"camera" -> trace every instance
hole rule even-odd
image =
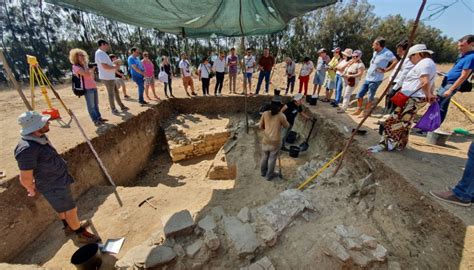
[[[89,63],[88,66],[90,68],[97,67],[97,63]]]

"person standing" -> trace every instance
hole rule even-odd
[[[394,80],[391,88],[385,99],[385,114],[392,114],[396,107],[390,100],[397,92],[401,90],[402,85],[405,78],[408,73],[414,66],[411,62],[408,57],[406,57],[399,72],[398,72],[397,76]],[[408,49],[408,40],[405,39],[399,42],[396,47],[397,53],[401,60],[406,53]],[[398,68],[401,63],[399,60],[394,68],[394,72],[390,75],[389,80],[391,81],[393,77],[395,72]]]
[[[211,66],[209,63],[208,58],[206,57],[204,57],[201,63],[198,68],[198,76],[202,83],[202,87],[203,95],[205,96],[209,95],[210,74]]]
[[[397,60],[394,54],[389,50],[385,46],[386,41],[383,37],[379,37],[374,40],[372,47],[374,51],[372,59],[371,59],[369,68],[363,84],[359,90],[357,94],[357,105],[358,109],[351,115],[360,115],[364,110],[364,116],[367,114],[371,107],[377,90],[380,85],[383,81],[384,73],[390,71],[396,66]],[[369,92],[368,96],[368,100],[365,107],[365,110],[362,109],[364,96],[368,93]]]
[[[116,79],[115,80],[117,89],[118,88],[122,88],[122,91],[124,95],[124,98],[129,98],[131,97],[127,95],[127,91],[125,82],[126,78],[124,73],[120,68],[118,69],[116,70],[115,75]],[[117,57],[117,56],[113,54],[109,54],[109,56],[114,65],[119,65],[119,67],[121,67],[122,63],[122,60]]]
[[[449,190],[444,192],[440,191],[438,192],[432,191],[428,192],[437,199],[450,203],[466,207],[471,206],[471,203],[474,202],[474,142],[471,142],[468,152],[468,158],[464,170],[462,177],[455,187]]]
[[[274,58],[269,54],[269,50],[266,46],[263,51],[263,56],[261,56],[258,62],[258,66],[259,74],[256,90],[255,95],[258,95],[260,90],[263,79],[265,79],[265,93],[269,94],[268,93],[269,89],[271,72],[273,67],[275,63]]]
[[[191,93],[194,97],[195,96],[197,95],[194,90],[194,85],[192,75],[190,68],[191,66],[186,53],[182,53],[181,57],[181,61],[179,62],[179,66],[181,73],[183,85],[185,89],[187,96],[191,96],[190,95],[188,91],[188,85],[191,89]]]
[[[324,83],[327,69],[327,66],[330,60],[329,56],[328,56],[325,48],[321,48],[323,49],[318,50],[318,58],[316,66],[316,70],[313,82],[314,87],[313,88],[313,95],[315,95],[319,97],[320,93],[320,91]]]
[[[474,68],[474,35],[466,35],[459,40],[457,44],[460,55],[452,69],[447,73],[442,82],[441,87],[437,91],[438,98],[438,102],[440,106],[441,118],[441,123],[445,120],[448,110],[451,97],[455,95],[461,86],[469,77],[471,75]]]
[[[286,61],[286,70],[285,68],[287,79],[287,85],[285,93],[286,96],[290,90],[291,95],[292,93],[293,95],[296,76],[295,72],[296,66],[295,62],[289,57],[287,57],[285,63]]]
[[[238,70],[238,64],[239,62],[238,57],[235,53],[235,48],[231,48],[230,53],[230,54],[227,58],[227,63],[229,74],[229,94],[236,94],[236,81]]]
[[[282,128],[288,128],[289,124],[284,114],[280,110],[281,106],[281,102],[277,101],[272,101],[270,106],[270,110],[265,111],[262,115],[259,124],[260,129],[264,130],[263,134],[262,147],[262,155],[260,168],[261,174],[267,181],[271,181],[275,176],[275,169],[276,161],[278,157],[281,145],[281,132]]]
[[[299,83],[299,92],[297,93],[301,93],[304,88],[304,95],[306,96],[307,94],[309,79],[314,69],[314,67],[313,63],[310,59],[309,57],[305,57],[300,72],[299,78],[300,82]]]
[[[342,77],[344,80],[344,86],[343,101],[342,105],[337,112],[345,112],[348,108],[351,98],[353,92],[363,74],[365,70],[365,66],[361,60],[362,52],[359,50],[355,50],[352,54],[352,59],[344,71]]]
[[[119,112],[115,106],[115,100],[120,107],[122,111],[127,111],[130,109],[124,105],[121,100],[115,81],[115,73],[119,66],[113,64],[110,58],[107,53],[110,47],[107,41],[100,39],[97,43],[99,47],[95,53],[95,62],[97,63],[99,74],[99,78],[104,84],[106,88],[108,95],[109,104],[113,114],[118,114]]]
[[[330,102],[331,97],[336,85],[336,67],[342,57],[341,50],[338,46],[332,50],[334,54],[332,58],[329,62],[327,66],[326,79],[325,85],[326,87],[326,93],[325,98],[321,101],[326,102]]]
[[[214,95],[217,96],[221,96],[224,80],[226,66],[226,62],[225,53],[221,51],[218,58],[214,61],[212,68],[214,71],[216,75],[216,82],[214,91]]]
[[[140,52],[138,48],[134,47],[129,50],[131,54],[128,58],[128,64],[132,78],[133,81],[137,84],[138,88],[138,100],[139,104],[144,105],[148,104],[149,103],[144,100],[144,83],[145,71],[141,61],[139,60],[139,56]]]
[[[86,52],[82,49],[74,48],[69,53],[69,60],[72,65],[72,71],[74,75],[80,78],[83,84],[82,86],[85,90],[85,98],[88,112],[94,124],[97,126],[104,125],[102,124],[108,120],[102,118],[99,110],[98,99],[97,87],[94,78],[95,66],[91,68],[88,67],[89,60]]]
[[[154,71],[154,65],[152,61],[150,60],[148,52],[144,51],[142,55],[143,55],[142,63],[144,70],[145,78],[144,76],[145,91],[145,95],[148,100],[151,101],[151,99],[149,96],[149,89],[151,88],[152,91],[154,96],[155,100],[160,101],[160,99],[156,94],[155,88]]]
[[[382,138],[379,144],[368,148],[368,151],[374,153],[384,150],[392,151],[393,150],[402,150],[407,146],[412,121],[418,110],[427,104],[436,102],[436,97],[434,94],[434,82],[436,78],[436,65],[431,58],[433,51],[427,49],[426,44],[416,44],[409,49],[407,56],[414,65],[414,66],[408,73],[402,85],[401,93],[408,97],[408,101],[401,107],[396,107],[393,114],[388,117],[384,122],[384,130]]]
[[[164,92],[167,98],[169,98],[167,91],[167,87],[168,88],[170,96],[173,98],[175,97],[172,92],[172,80],[173,74],[172,69],[167,56],[163,56],[162,59],[161,68],[160,66],[160,71],[164,71],[168,76],[168,81],[166,82],[164,82]]]
[[[351,60],[353,50],[349,48],[346,48],[342,53],[343,58],[342,58],[336,66],[336,89],[335,98],[333,102],[330,104],[334,107],[338,107],[338,104],[341,102],[343,89],[344,87],[344,78],[342,77],[343,73],[348,65],[352,63]]]
[[[243,59],[243,74],[244,78],[243,83],[243,87],[244,91],[241,93],[245,95],[247,94],[247,88],[250,92],[252,88],[252,79],[254,70],[256,66],[256,60],[254,56],[252,54],[252,49],[247,47],[246,54]]]
[[[66,162],[57,152],[46,135],[49,130],[49,115],[42,115],[34,111],[28,111],[19,116],[18,121],[21,126],[21,137],[14,151],[14,156],[17,161],[20,172],[19,177],[21,185],[26,189],[29,197],[36,197],[37,193],[41,194],[52,207],[58,215],[62,223],[63,229],[66,235],[68,235],[74,232],[78,241],[82,243],[93,243],[102,242],[99,237],[87,231],[88,223],[81,224],[77,214],[77,208],[71,192],[71,185],[74,181],[73,177],[69,174]]]

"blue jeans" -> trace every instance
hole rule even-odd
[[[336,74],[336,86],[335,97],[334,104],[339,104],[341,102],[343,87],[343,77],[338,74]]]
[[[451,98],[457,91],[457,89],[453,91],[451,95],[448,97],[444,97],[442,96],[444,92],[445,92],[453,85],[451,84],[447,84],[443,86],[443,84],[437,91],[438,99],[438,103],[440,107],[441,124],[442,123],[443,123],[447,115],[448,110]]]
[[[365,80],[359,91],[356,96],[359,100],[359,98],[364,98],[365,94],[368,92],[369,92],[368,101],[373,101],[375,97],[376,92],[382,81],[378,81],[374,82],[375,81],[369,81]]]
[[[144,78],[142,77],[138,77],[132,76],[133,81],[137,84],[138,88],[138,91],[139,103],[144,103],[145,101],[143,96],[144,92]]]
[[[270,77],[271,71],[260,71],[258,79],[258,81],[256,89],[256,94],[258,94],[260,90],[260,88],[264,78],[265,78],[265,92],[268,93],[269,89]]]
[[[474,201],[474,142],[471,142],[468,152],[468,159],[466,163],[463,175],[461,179],[452,191],[459,200],[466,201]]]
[[[291,94],[293,94],[294,89],[295,81],[296,76],[291,76],[293,77],[287,78],[287,85],[285,94],[288,94],[289,89]]]
[[[85,98],[88,112],[93,122],[95,122],[101,119],[101,115],[99,111],[98,100],[98,96],[97,89],[93,88],[95,89],[87,89],[85,94]]]

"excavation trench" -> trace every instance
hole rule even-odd
[[[261,135],[255,124],[258,120],[258,108],[270,98],[262,97],[248,99],[250,127],[246,134],[242,97],[219,98],[177,99],[163,102],[96,138],[93,142],[117,184],[124,206],[120,208],[90,152],[83,143],[63,154],[75,179],[74,194],[79,197],[80,216],[93,220],[92,230],[97,231],[103,239],[125,237],[126,241],[119,256],[103,255],[105,269],[112,268],[118,258],[137,245],[159,242],[163,228],[162,218],[187,208],[196,222],[208,216],[215,207],[222,207],[228,216],[236,216],[243,207],[254,209],[266,204],[287,189],[295,188],[313,171],[337,154],[343,146],[345,135],[330,121],[321,114],[315,113],[318,121],[310,139],[310,147],[297,158],[290,157],[284,152],[281,157],[283,178],[268,182],[261,178],[259,168]],[[382,262],[371,263],[367,266],[376,269],[387,269],[397,263],[404,269],[456,269],[460,267],[466,231],[465,224],[418,191],[404,178],[384,163],[365,154],[356,143],[347,155],[343,168],[336,177],[330,177],[334,167],[330,167],[309,186],[306,192],[315,208],[304,217],[299,216],[286,227],[273,247],[260,247],[248,256],[234,256],[223,232],[218,230],[222,246],[203,262],[199,262],[199,257],[178,257],[168,264],[169,269],[188,269],[200,263],[203,268],[238,269],[266,255],[277,269],[312,269],[316,263],[320,269],[361,268],[352,261],[344,263],[327,252],[335,226],[339,225],[352,226],[362,233],[373,236],[388,250],[386,259]],[[33,202],[15,196],[22,190],[13,178],[0,194],[0,201],[5,209],[0,220],[4,229],[0,249],[3,261],[25,264],[38,264],[48,267],[69,267],[70,256],[78,248],[62,234],[60,226],[42,198]],[[294,128],[300,136],[298,143],[307,135],[310,125],[298,118]],[[200,237],[194,235],[172,240],[185,247]],[[155,209],[148,205],[137,206],[142,200],[152,196],[150,202],[159,209]],[[223,166],[212,181],[209,177],[217,165]],[[371,175],[367,189],[360,186],[361,180]]]

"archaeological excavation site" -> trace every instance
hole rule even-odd
[[[234,96],[215,98],[202,97],[170,99],[161,102],[94,138],[92,142],[117,186],[116,190],[110,186],[85,142],[62,154],[75,180],[73,193],[79,207],[79,217],[91,223],[90,229],[105,240],[125,238],[118,254],[102,253],[100,269],[387,269],[460,269],[465,255],[466,224],[412,184],[409,178],[396,170],[401,161],[383,162],[380,157],[366,154],[358,139],[347,152],[341,170],[333,177],[335,162],[323,171],[324,165],[340,152],[350,134],[346,129],[355,123],[341,122],[317,106],[306,106],[307,113],[318,119],[308,139],[308,149],[293,157],[287,152],[281,152],[281,158],[276,167],[282,174],[268,182],[260,174],[261,142],[262,133],[258,125],[260,107],[271,100],[270,95],[248,98]],[[1,186],[0,194],[2,238],[0,242],[1,260],[10,264],[0,264],[2,269],[75,269],[70,257],[80,248],[61,229],[59,222],[44,199],[28,200],[16,177]],[[293,145],[300,145],[310,133],[311,123],[298,117],[295,124],[296,140]],[[304,181],[318,172],[322,173],[303,188],[297,189]]]

